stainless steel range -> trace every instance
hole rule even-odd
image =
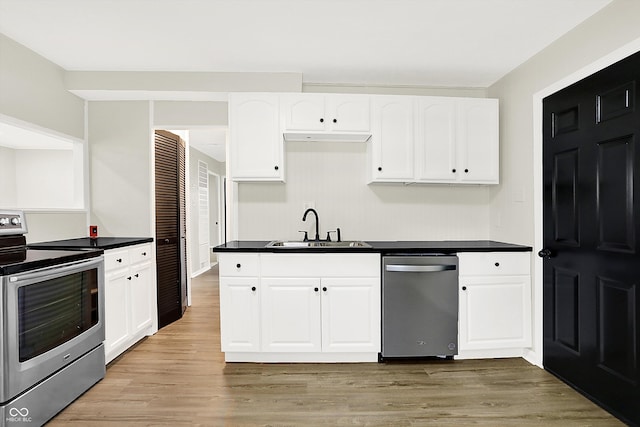
[[[24,215],[21,211],[0,210],[0,383],[0,426],[37,426],[43,424],[105,376],[104,349],[104,308],[103,257],[101,250],[81,251],[69,251],[30,249],[26,245],[25,235],[27,231]]]

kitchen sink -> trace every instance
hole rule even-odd
[[[276,240],[267,244],[266,247],[287,249],[304,248],[369,248],[372,246],[367,243],[362,241],[339,241],[341,242],[334,241],[288,241]]]

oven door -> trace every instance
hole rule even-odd
[[[86,261],[72,263],[20,273],[3,277],[2,296],[3,317],[2,322],[2,340],[0,356],[3,381],[1,393],[1,403],[11,399],[101,344],[104,339],[104,266],[103,255]]]

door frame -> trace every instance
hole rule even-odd
[[[640,38],[625,45],[572,73],[535,93],[532,98],[533,106],[533,150],[534,204],[534,236],[533,273],[534,283],[532,299],[533,303],[533,349],[525,351],[524,358],[539,367],[543,367],[543,259],[537,256],[537,251],[543,248],[543,159],[542,155],[543,147],[543,98],[561,90],[635,53],[640,51]]]
[[[224,179],[226,177],[210,170],[208,171],[209,181],[209,188],[214,180],[217,194],[217,203],[218,209],[217,216],[219,224],[218,225],[217,235],[218,239],[218,244],[224,243],[223,231],[226,226],[224,219],[225,210],[224,205],[225,207],[226,201],[224,195]],[[210,217],[210,223],[211,221],[211,215]],[[210,244],[211,247],[211,241]]]

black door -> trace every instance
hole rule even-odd
[[[178,136],[169,132],[158,130],[155,134],[156,235],[158,328],[161,328],[182,317],[186,307],[186,260],[185,169],[185,148],[184,141]]]
[[[640,378],[639,373],[640,339],[640,257],[638,245],[640,241],[640,180],[636,171],[640,172],[640,105],[638,91],[640,80],[640,52],[629,57],[543,100],[544,248],[540,255],[545,257],[543,282],[544,338],[543,361],[544,367],[616,415],[632,424],[640,424]]]

